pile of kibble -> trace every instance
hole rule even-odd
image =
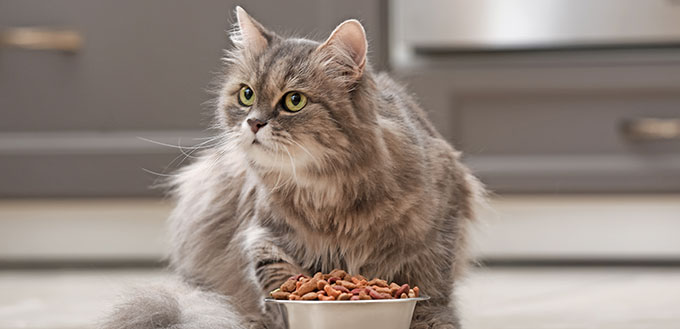
[[[376,278],[369,280],[360,275],[350,275],[344,270],[336,269],[327,274],[318,272],[311,278],[301,274],[291,277],[277,289],[271,292],[271,296],[276,299],[283,300],[319,300],[323,301],[344,300],[398,299],[405,298],[414,298],[419,296],[419,289],[416,285],[411,289],[408,284],[399,285],[393,282],[389,283],[385,280]]]

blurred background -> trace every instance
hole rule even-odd
[[[370,62],[408,85],[444,136],[464,153],[464,159],[492,192],[473,237],[473,255],[480,264],[461,285],[463,319],[469,328],[670,328],[680,324],[680,187],[680,1],[674,0],[419,0],[302,0],[280,1],[72,0],[0,0],[0,328],[88,328],[123,287],[164,277],[164,220],[172,206],[152,184],[190,160],[192,148],[210,136],[207,88],[218,68],[222,49],[230,47],[226,32],[234,21],[233,7],[238,4],[272,31],[322,40],[345,18],[360,18],[368,33]]]

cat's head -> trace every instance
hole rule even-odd
[[[373,143],[376,115],[370,104],[372,80],[367,65],[367,43],[364,28],[357,20],[348,20],[339,25],[323,43],[298,38],[283,38],[269,31],[251,17],[242,8],[236,7],[236,14],[238,22],[231,36],[234,46],[225,57],[226,71],[219,97],[217,113],[219,127],[227,132],[237,151],[243,153],[250,165],[264,170],[298,172],[306,169],[324,171],[360,157],[371,156],[362,154],[365,144]]]

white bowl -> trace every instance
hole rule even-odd
[[[430,297],[418,297],[416,298],[372,300],[340,301],[323,301],[279,300],[267,298],[265,302],[278,304],[285,309],[287,316],[288,328],[293,329],[376,329],[409,329],[414,309],[418,301],[426,300]]]

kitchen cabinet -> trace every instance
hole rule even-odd
[[[211,109],[203,104],[212,97],[206,90],[218,70],[222,50],[230,46],[227,33],[235,19],[233,11],[238,3],[268,28],[286,35],[302,35],[322,40],[344,19],[356,17],[364,21],[371,44],[371,60],[380,68],[385,62],[383,1],[345,1],[341,3],[329,0],[259,1],[252,2],[213,0],[200,1],[158,0],[141,1],[127,0],[105,1],[69,0],[42,1],[36,0],[0,0],[0,32],[7,34],[17,28],[40,28],[49,33],[75,33],[81,40],[80,45],[67,51],[45,49],[30,50],[7,46],[0,48],[0,197],[152,196],[162,192],[148,188],[159,178],[149,172],[168,173],[180,163],[183,156],[178,149],[152,143],[148,139],[170,144],[197,144],[205,137]]]

